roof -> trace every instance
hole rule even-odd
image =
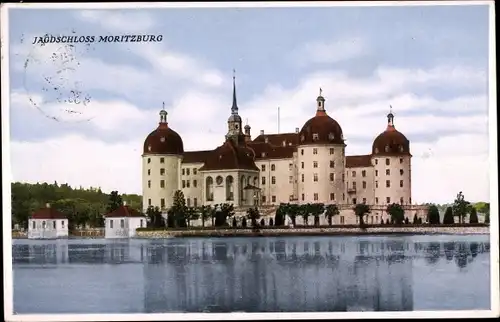
[[[223,145],[220,146],[210,153],[209,152],[203,166],[199,169],[200,171],[215,170],[243,169],[259,171],[259,170],[255,164],[253,151],[246,145],[237,145],[231,140],[226,140]]]
[[[294,146],[298,145],[299,141],[299,134],[297,133],[281,133],[279,134],[262,134],[256,137],[252,142],[255,143],[265,143],[267,137],[267,142],[272,145],[277,146],[283,146],[284,141],[286,146],[290,145]]]
[[[386,130],[377,136],[374,141],[372,147],[372,155],[389,156],[410,155],[410,145],[409,141],[401,132],[397,131],[393,125],[388,125]]]
[[[371,159],[372,155],[358,155],[354,156],[346,156],[346,168],[366,167],[370,167],[372,166]]]
[[[299,133],[299,145],[316,144],[344,144],[343,134],[342,129],[338,122],[329,116],[323,111],[317,111],[316,115],[306,122]]]
[[[53,219],[67,219],[67,216],[53,208],[48,207],[40,209],[32,214],[31,219],[44,219],[48,220]]]
[[[257,142],[249,142],[248,145],[252,151],[254,156],[255,160],[276,159],[292,158],[293,154],[296,150],[296,146],[274,146],[268,143]]]
[[[143,147],[144,154],[181,154],[184,152],[183,147],[183,143],[182,139],[179,134],[170,128],[166,122],[160,122],[159,126],[153,131],[148,135],[144,142],[144,149]]]
[[[183,153],[183,156],[182,163],[204,163],[205,161],[213,151],[214,150],[205,150],[203,151],[187,151]]]
[[[104,217],[114,218],[119,217],[146,217],[138,211],[132,208],[131,208],[127,205],[121,205],[120,207],[113,211],[109,213],[104,215]]]

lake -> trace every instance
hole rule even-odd
[[[389,236],[309,237],[193,238],[110,240],[73,239],[48,241],[13,240],[14,313],[18,314],[87,313],[155,313],[186,312],[279,312],[456,310],[490,309],[490,248],[489,235],[455,235],[403,236]]]

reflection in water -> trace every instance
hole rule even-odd
[[[421,257],[428,266],[437,266],[443,257],[462,271],[481,254],[489,252],[489,242],[465,241],[441,241],[422,242],[413,240],[409,237],[372,237],[366,238],[344,237],[317,237],[313,238],[246,238],[196,239],[89,241],[72,240],[66,241],[26,241],[13,244],[13,259],[14,269],[34,269],[38,267],[51,267],[56,270],[81,264],[97,267],[101,264],[124,265],[134,265],[142,271],[142,276],[119,276],[124,281],[132,279],[142,287],[140,300],[134,294],[124,295],[132,301],[144,301],[139,310],[145,313],[175,312],[230,311],[262,312],[327,311],[398,311],[414,309],[413,262]],[[15,292],[27,292],[19,286],[30,281],[15,281]],[[105,280],[99,285],[104,289],[99,291],[91,290],[96,298],[107,289]],[[52,278],[60,278],[64,275],[54,274]]]

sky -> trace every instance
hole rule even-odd
[[[106,192],[117,190],[121,193],[141,193],[141,158],[144,138],[157,127],[162,106],[167,110],[169,126],[181,135],[186,150],[212,149],[223,143],[232,101],[232,76],[235,69],[239,113],[252,129],[252,136],[278,132],[278,106],[280,113],[280,132],[293,132],[315,114],[316,100],[321,86],[327,111],[342,127],[347,146],[346,155],[370,154],[374,138],[385,130],[390,105],[395,116],[395,127],[410,140],[412,157],[412,199],[417,202],[451,203],[460,190],[469,201],[489,201],[488,76],[488,6],[457,6],[278,8],[183,8],[95,10],[11,9],[9,15],[10,75],[10,132],[13,181],[67,183],[73,186],[100,187]],[[161,42],[98,42],[99,37],[117,35],[161,35]],[[95,42],[34,44],[35,37],[46,36],[95,36]]]

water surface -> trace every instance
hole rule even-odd
[[[237,311],[256,312],[361,311],[461,310],[490,309],[490,247],[488,235],[466,235],[392,236],[302,237],[185,238],[153,240],[63,240],[49,241],[17,240],[13,241],[14,312],[19,314],[36,313],[145,313]]]

